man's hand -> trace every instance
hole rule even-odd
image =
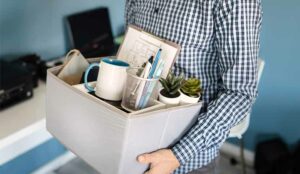
[[[145,154],[138,156],[138,162],[145,164],[150,164],[150,169],[144,174],[171,174],[174,170],[180,166],[180,164],[176,157],[171,150],[167,149],[163,149],[152,153]]]

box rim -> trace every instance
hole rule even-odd
[[[74,92],[75,92],[83,97],[86,97],[94,102],[95,102],[98,104],[102,104],[112,111],[114,111],[121,115],[127,119],[133,119],[135,118],[148,116],[154,113],[160,112],[163,111],[173,111],[179,109],[185,108],[187,107],[202,106],[202,101],[198,102],[198,103],[182,105],[180,106],[164,108],[147,112],[139,114],[137,114],[127,113],[105,102],[100,99],[89,94],[83,92],[73,87],[62,80],[55,75],[54,72],[62,68],[62,64],[58,66],[54,67],[47,70],[47,75],[52,76],[50,77],[54,79],[58,82],[65,87],[72,90]],[[91,58],[87,60],[90,62],[92,62],[100,60],[102,58]]]
[[[91,95],[83,92],[73,87],[62,80],[56,76],[53,72],[53,71],[58,70],[62,67],[61,64],[60,66],[54,67],[47,70],[47,74],[50,76],[62,85],[67,88],[80,95],[97,103],[98,104],[102,104],[107,107],[111,110],[117,112],[119,114],[120,114],[126,118],[128,117],[125,112],[123,112],[111,105],[99,99],[98,98]]]

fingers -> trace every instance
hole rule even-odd
[[[151,168],[151,169],[144,173],[145,174],[159,174],[161,172],[156,172],[158,171],[154,168]]]
[[[160,150],[150,153],[143,154],[138,156],[137,161],[144,164],[150,164],[150,168],[149,171],[148,171],[143,174],[170,174],[180,166],[179,162],[178,161],[175,156],[171,150],[163,149],[164,150]]]
[[[147,164],[155,162],[155,159],[153,154],[142,154],[144,155],[139,155],[138,158],[138,162],[145,164]]]
[[[151,166],[153,167],[149,167],[151,168],[143,174],[171,174],[171,172],[167,172],[165,168],[162,168],[162,166]]]

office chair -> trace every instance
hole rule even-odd
[[[238,138],[240,141],[240,146],[241,160],[242,164],[243,174],[246,174],[246,168],[244,154],[244,145],[243,136],[242,136],[247,130],[249,126],[250,120],[250,111],[245,118],[237,125],[231,128],[228,138]],[[261,59],[258,59],[258,78],[257,83],[259,83],[264,67],[265,61]]]

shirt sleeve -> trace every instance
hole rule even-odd
[[[126,0],[125,5],[125,26],[127,27],[128,24],[132,24],[133,22],[133,16],[134,10],[135,0]]]
[[[218,51],[218,70],[220,73],[220,81],[218,97],[207,105],[207,112],[200,114],[197,123],[191,129],[178,143],[173,146],[172,150],[182,166],[186,163],[201,151],[205,151],[213,146],[219,148],[228,136],[230,129],[242,120],[250,111],[253,102],[257,94],[257,61],[259,49],[259,34],[262,16],[261,3],[259,0],[221,0],[216,8],[214,20],[215,24],[215,46]],[[204,165],[211,161],[202,162]]]

